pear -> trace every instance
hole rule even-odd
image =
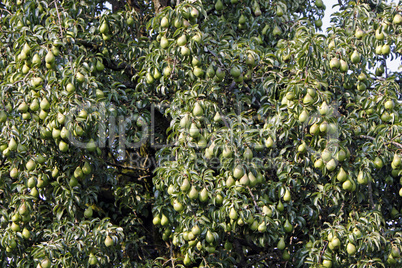
[[[91,218],[93,215],[93,210],[91,206],[89,206],[84,212],[85,219],[86,218]]]
[[[305,143],[303,140],[302,144],[299,145],[297,150],[298,150],[299,153],[304,154],[307,150],[307,148]]]
[[[382,46],[381,49],[381,54],[384,55],[389,55],[390,53],[390,46],[387,44],[386,44]]]
[[[161,219],[158,215],[153,218],[153,223],[154,225],[158,225],[161,224]]]
[[[331,159],[326,165],[327,170],[329,171],[333,171],[336,167],[337,165],[334,159]]]
[[[184,209],[183,204],[179,202],[179,201],[175,199],[173,202],[173,206],[174,210],[178,212],[182,212]]]
[[[357,177],[357,182],[362,185],[366,185],[368,182],[368,180],[367,175],[366,177],[362,170],[360,170]]]
[[[273,33],[274,36],[278,36],[282,34],[282,31],[280,27],[276,25],[275,26],[272,33]]]
[[[393,24],[399,25],[402,24],[402,16],[400,14],[396,14],[393,18]]]
[[[189,253],[186,253],[184,259],[183,258],[183,263],[186,267],[187,266],[191,264],[191,260],[188,254]]]
[[[285,232],[289,233],[293,231],[293,227],[288,220],[288,218],[285,222],[284,226]]]
[[[91,252],[89,255],[88,263],[91,265],[96,265],[98,262],[97,257]]]
[[[243,157],[248,160],[251,160],[253,158],[253,154],[252,150],[248,147],[247,147],[243,154]]]
[[[349,255],[354,255],[356,253],[356,249],[355,245],[349,242],[347,245],[347,246],[346,250]]]
[[[215,238],[211,231],[209,229],[206,234],[206,238],[205,236],[206,242],[210,243],[210,244],[214,242]]]
[[[11,151],[16,151],[18,146],[18,145],[14,138],[11,138],[8,144],[8,149]]]
[[[208,199],[208,192],[206,188],[203,188],[199,194],[199,200],[202,202],[206,202]]]
[[[41,102],[40,103],[40,108],[45,111],[49,110],[50,108],[50,104],[48,100],[46,99],[48,98],[43,98]]]
[[[379,30],[381,29],[377,29],[375,32],[375,38],[380,41],[384,40],[385,37],[383,32],[381,31]]]
[[[256,186],[258,182],[257,178],[254,175],[251,171],[248,174],[249,186],[252,187]]]
[[[279,212],[283,212],[284,210],[284,206],[282,202],[280,201],[282,200],[279,200],[277,205],[277,209]]]
[[[191,137],[196,138],[200,135],[200,132],[195,123],[192,123],[189,130],[189,133]]]
[[[168,39],[164,36],[162,36],[160,42],[160,44],[161,48],[165,49],[169,46],[169,42]]]
[[[356,29],[355,33],[355,37],[358,39],[362,39],[364,35],[364,32],[359,28],[357,29]]]
[[[340,70],[342,73],[346,73],[349,69],[348,63],[345,61],[341,59],[340,62]]]
[[[328,114],[329,110],[329,108],[325,100],[319,108],[319,113],[324,116]]]
[[[233,220],[236,220],[238,218],[238,214],[236,210],[232,207],[229,214],[229,218]]]
[[[269,136],[268,139],[265,140],[265,146],[268,148],[272,148],[274,143],[273,139]]]
[[[232,176],[229,176],[226,181],[226,185],[227,187],[231,187],[231,186],[235,185],[235,181]]]
[[[55,58],[51,50],[50,49],[45,57],[45,62],[49,64],[53,64],[55,62]]]
[[[36,167],[36,162],[34,160],[30,159],[26,164],[26,168],[28,172],[34,170]]]
[[[324,167],[324,163],[322,159],[321,158],[317,159],[314,163],[314,167],[318,169],[322,169]]]
[[[161,27],[165,28],[169,27],[169,21],[167,17],[165,15],[161,20]]]
[[[282,256],[283,260],[287,261],[290,260],[290,256],[291,257],[288,251],[289,250],[285,250],[284,252],[283,250]]]
[[[24,202],[19,208],[18,211],[20,215],[24,216],[28,214],[29,213],[28,209],[25,204]]]
[[[189,190],[188,196],[190,199],[194,200],[198,198],[199,194],[195,186],[192,186],[190,192]]]
[[[104,34],[108,34],[110,31],[109,26],[106,20],[104,20],[101,25],[99,29],[100,33]]]
[[[303,99],[303,103],[307,105],[312,104],[314,101],[313,97],[309,94],[307,93]]]
[[[332,58],[330,62],[330,68],[334,70],[337,69],[341,68],[340,67],[340,62],[338,58]]]
[[[291,194],[289,190],[287,188],[283,197],[283,199],[285,202],[289,202],[291,199]]]
[[[91,171],[91,167],[88,161],[85,161],[83,168],[82,166],[82,171],[84,175],[88,175],[90,174],[92,170]]]
[[[224,7],[222,1],[221,0],[217,0],[215,4],[215,9],[218,11],[222,11]]]
[[[177,45],[181,46],[185,46],[187,43],[187,38],[185,34],[183,34],[183,35],[179,37],[176,41]]]
[[[348,175],[344,170],[342,167],[341,167],[338,173],[337,178],[340,182],[344,182],[347,179]]]
[[[196,102],[193,109],[193,115],[196,116],[202,116],[204,113],[204,111],[200,104],[197,102]]]
[[[243,177],[244,173],[244,170],[242,166],[241,165],[237,165],[233,170],[233,176],[235,179],[239,179]]]
[[[278,5],[277,4],[276,14],[278,17],[282,17],[284,14],[283,9]]]
[[[322,0],[316,0],[315,3],[316,7],[319,8],[323,8],[324,4]]]
[[[306,122],[309,116],[309,113],[305,110],[304,110],[300,113],[299,118],[300,123],[302,123]]]
[[[361,61],[361,57],[359,52],[356,51],[358,50],[354,50],[354,51],[351,56],[351,58],[350,58],[352,63],[356,64],[360,62]]]
[[[395,153],[391,165],[393,169],[397,169],[401,164],[401,159],[397,153]],[[9,147],[10,149],[10,146]]]
[[[377,169],[381,169],[383,167],[383,163],[382,159],[377,156],[374,160],[373,165],[374,163],[374,165]]]
[[[110,247],[114,245],[114,242],[112,238],[108,235],[105,239],[105,240],[104,242],[106,247]]]
[[[278,242],[277,247],[279,250],[283,250],[284,249],[286,245],[283,236]]]
[[[247,174],[244,174],[239,181],[240,184],[245,186],[249,185],[250,182]]]
[[[319,125],[316,123],[315,123],[311,126],[309,131],[311,135],[315,135],[318,134],[319,130]]]
[[[167,218],[163,213],[161,219],[161,224],[162,226],[166,226],[169,222],[168,218]]]

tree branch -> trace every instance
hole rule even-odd
[[[402,144],[394,141],[386,141],[385,143],[394,145],[395,146],[401,149],[402,149]],[[358,136],[359,138],[368,139],[374,141],[375,139],[376,138],[366,135],[360,135]]]

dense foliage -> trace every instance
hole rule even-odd
[[[402,51],[402,3],[386,3],[380,0],[338,1],[339,11],[332,15],[332,24],[325,35],[321,29],[325,6],[321,0],[272,0],[116,1],[90,0],[72,1],[8,0],[0,2],[0,262],[3,267],[173,267],[188,266],[211,267],[382,267],[401,264],[400,255],[402,236],[402,176],[401,74],[387,68],[387,59],[401,60]]]

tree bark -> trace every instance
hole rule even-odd
[[[154,9],[156,14],[160,12],[162,9],[168,5],[168,0],[152,0],[154,5]]]

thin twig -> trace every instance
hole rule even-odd
[[[56,10],[58,17],[60,30],[61,38],[63,38],[63,34],[62,30],[61,21],[60,14],[58,8],[57,1],[54,1],[54,2],[56,9]]]
[[[402,149],[402,144],[394,141],[387,141],[384,143],[391,144],[392,144],[401,149]],[[375,139],[376,138],[366,135],[360,135],[357,137],[367,139],[374,141]]]
[[[370,205],[372,209],[373,211],[374,209],[374,205],[372,191],[371,183],[371,179],[369,179],[368,182],[368,187],[369,199]]]
[[[256,202],[254,195],[252,193],[250,188],[249,187],[248,185],[247,187],[252,198],[256,209],[259,213],[261,213],[261,209],[260,208]]]

